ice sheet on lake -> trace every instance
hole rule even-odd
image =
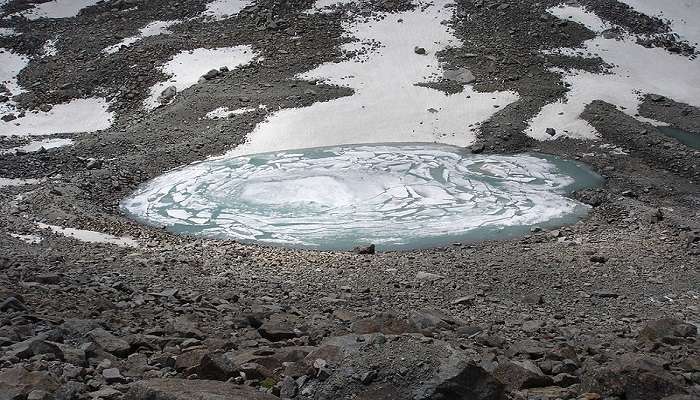
[[[587,212],[588,207],[565,196],[569,191],[597,183],[596,176],[572,162],[539,155],[474,155],[452,146],[424,144],[406,145],[363,145],[287,151],[238,157],[221,157],[198,163],[167,173],[142,186],[121,204],[123,210],[142,221],[160,226],[165,225],[175,232],[325,249],[347,249],[359,243],[377,243],[386,248],[419,247],[442,244],[461,239],[484,239],[510,236],[527,231],[532,224],[546,225],[573,222]]]
[[[598,134],[595,128],[579,117],[586,106],[595,100],[602,100],[618,106],[626,113],[632,116],[637,114],[641,96],[650,93],[662,95],[680,102],[700,107],[700,59],[690,59],[684,56],[670,53],[661,48],[646,48],[636,43],[637,36],[624,33],[620,39],[606,39],[601,34],[604,29],[613,26],[599,18],[595,14],[580,7],[568,6],[553,7],[549,12],[562,19],[570,19],[583,24],[598,34],[595,38],[585,42],[583,49],[561,49],[556,52],[567,55],[581,55],[589,57],[600,57],[613,67],[605,74],[592,73],[580,70],[560,71],[564,81],[570,85],[570,90],[563,100],[546,105],[535,118],[531,119],[527,133],[532,137],[543,141],[551,137],[545,133],[547,128],[554,128],[558,131],[554,138],[564,135],[579,138],[595,138]],[[683,4],[688,5],[684,10],[688,18],[694,21],[700,18],[700,2],[687,2],[680,0],[676,2],[655,2],[660,9],[676,10]],[[686,24],[679,25],[679,20],[674,20],[671,26],[673,30]],[[633,3],[650,4],[646,1],[639,0]],[[694,28],[686,30],[691,36]]]
[[[104,49],[103,52],[107,54],[112,54],[118,52],[123,47],[128,47],[144,38],[158,35],[171,33],[169,29],[172,26],[182,22],[178,20],[171,20],[167,21],[155,21],[148,24],[144,27],[140,29],[138,34],[124,39],[120,42]]]
[[[230,153],[236,155],[258,153],[277,150],[358,143],[395,142],[436,142],[463,146],[471,144],[475,138],[468,125],[486,120],[499,110],[493,106],[505,106],[518,99],[517,94],[510,92],[479,93],[467,85],[461,93],[449,95],[434,89],[415,85],[421,83],[436,81],[443,75],[443,70],[436,56],[437,52],[449,46],[460,46],[460,42],[443,22],[451,18],[453,8],[445,7],[452,2],[440,0],[413,11],[383,14],[381,20],[360,18],[343,24],[349,35],[359,40],[343,46],[344,51],[352,52],[379,45],[365,54],[338,63],[329,62],[299,76],[303,79],[317,80],[354,89],[353,95],[329,101],[316,103],[308,107],[278,111],[256,127],[244,144]],[[415,46],[426,48],[427,55],[415,54]]]
[[[225,66],[231,69],[247,64],[253,61],[257,55],[250,46],[236,46],[230,47],[209,49],[201,48],[189,51],[184,51],[174,56],[172,60],[168,62],[160,68],[165,74],[171,76],[170,80],[154,85],[150,91],[150,95],[145,101],[144,107],[150,110],[155,108],[160,104],[158,98],[165,89],[170,86],[175,86],[178,92],[195,85],[203,75],[212,69],[216,69]]]
[[[76,99],[66,103],[56,105],[48,112],[27,112],[25,116],[8,122],[0,121],[0,136],[7,136],[16,135],[20,136],[35,135],[46,135],[58,133],[66,133],[89,132],[107,129],[112,125],[113,113],[108,110],[109,104],[104,98],[91,98],[89,99]]]
[[[85,242],[113,244],[118,246],[127,247],[138,247],[138,242],[132,238],[128,237],[119,237],[99,232],[58,226],[41,223],[36,223],[37,226],[42,229],[48,229],[56,233]]]
[[[251,0],[214,0],[206,5],[206,9],[202,14],[203,17],[217,20],[221,20],[235,16],[247,7],[251,6],[254,2]]]
[[[82,9],[96,4],[101,0],[53,0],[43,3],[38,3],[29,9],[16,14],[26,17],[28,19],[33,20],[41,18],[68,18],[77,16]]]

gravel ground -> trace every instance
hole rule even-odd
[[[542,49],[578,46],[594,34],[576,23],[559,21],[544,11],[557,1],[457,0],[455,18],[449,23],[466,45],[440,53],[440,60],[452,67],[467,67],[477,78],[473,86],[479,91],[514,90],[522,99],[501,109],[479,128],[478,141],[487,153],[538,151],[585,162],[606,179],[604,186],[575,193],[577,199],[593,206],[590,215],[575,225],[507,240],[456,244],[442,248],[371,254],[294,250],[174,235],[162,229],[140,225],[120,214],[117,204],[138,185],[173,168],[222,153],[240,143],[269,112],[262,109],[233,118],[212,120],[203,117],[214,108],[266,104],[270,110],[304,106],[352,94],[348,89],[298,80],[293,77],[322,63],[342,59],[342,21],[354,12],[370,17],[411,7],[409,1],[372,1],[337,13],[307,14],[312,1],[259,1],[233,18],[216,22],[192,19],[204,10],[204,1],[117,0],[84,9],[76,18],[30,21],[20,18],[0,20],[0,26],[11,26],[23,35],[0,37],[0,46],[35,56],[18,78],[29,90],[16,99],[26,110],[99,94],[113,101],[116,123],[108,131],[71,135],[75,145],[36,153],[0,155],[0,177],[43,179],[39,185],[0,187],[0,346],[0,399],[266,399],[275,397],[310,399],[696,399],[700,394],[700,363],[697,327],[700,322],[700,154],[604,102],[591,103],[582,116],[602,135],[597,142],[563,138],[539,143],[521,132],[544,104],[563,97],[567,90],[551,66],[601,71],[604,66],[592,59],[540,55]],[[182,91],[172,104],[149,113],[140,108],[150,86],[164,78],[155,68],[183,49],[251,44],[265,59]],[[700,135],[700,109],[658,96],[647,96],[638,113]],[[598,14],[637,34],[665,33],[665,22],[640,14],[613,0],[580,0]],[[82,242],[36,227],[38,222],[134,237],[140,243],[137,248]],[[188,20],[172,29],[174,34],[150,37],[107,57],[100,52],[153,20]],[[44,41],[58,36],[56,56],[39,57]],[[694,50],[671,40],[654,44],[692,56]],[[27,6],[22,1],[11,1],[3,8],[6,16]],[[42,235],[42,242],[34,245],[12,235]],[[3,149],[25,142],[16,137],[0,140]]]

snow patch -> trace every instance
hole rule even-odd
[[[612,66],[605,75],[578,70],[568,71],[553,69],[562,75],[564,82],[571,85],[565,99],[546,105],[530,122],[526,133],[537,140],[547,140],[553,137],[545,133],[547,128],[555,128],[557,133],[553,138],[563,136],[587,139],[593,139],[599,136],[595,128],[579,117],[586,106],[595,100],[601,100],[615,105],[630,116],[636,116],[643,95],[653,93],[695,106],[700,106],[700,60],[670,53],[660,48],[646,48],[636,43],[636,35],[624,34],[619,39],[606,39],[601,35],[602,30],[610,26],[594,14],[579,7],[569,6],[560,6],[549,9],[550,13],[562,19],[569,19],[583,24],[598,34],[595,38],[585,42],[583,48],[577,49],[566,48],[555,51],[565,55],[576,56],[601,57],[604,61]],[[700,18],[700,6],[687,10]]]
[[[99,232],[58,226],[41,223],[35,223],[41,229],[48,229],[55,233],[57,233],[83,242],[113,244],[124,247],[138,247],[138,242],[132,238],[128,237],[119,237]]]
[[[22,93],[23,90],[17,81],[17,77],[21,70],[25,68],[29,63],[29,58],[25,56],[4,48],[0,48],[0,85],[4,85],[9,91],[9,95],[12,96]],[[2,105],[0,102],[0,114],[2,114]]]
[[[0,188],[7,187],[11,187],[29,185],[38,184],[44,181],[41,179],[28,179],[8,178],[4,178],[0,177]]]
[[[205,10],[200,16],[217,20],[221,20],[236,16],[241,11],[247,7],[251,6],[254,2],[251,0],[216,0],[207,4]]]
[[[10,233],[10,236],[29,244],[38,244],[42,242],[43,240],[40,236],[32,234],[22,234]]]
[[[0,37],[7,36],[15,36],[20,34],[12,28],[0,27]]]
[[[33,140],[28,143],[28,144],[4,150],[0,150],[0,154],[14,154],[18,152],[27,153],[40,151],[41,149],[45,149],[45,150],[62,147],[69,146],[73,144],[73,140],[69,139],[61,138],[53,138],[55,139]]]
[[[103,52],[107,54],[112,54],[117,52],[123,48],[121,47],[128,47],[141,40],[147,37],[155,36],[163,34],[170,34],[171,32],[168,28],[181,22],[178,20],[170,20],[168,21],[155,21],[148,24],[144,27],[140,29],[138,34],[124,39],[120,42],[104,49]]]
[[[158,98],[167,87],[174,86],[179,92],[196,84],[202,76],[210,70],[225,66],[231,69],[248,64],[254,60],[257,55],[250,46],[240,46],[209,49],[201,48],[189,51],[184,51],[174,56],[172,60],[159,68],[165,74],[171,76],[169,80],[155,85],[151,88],[149,97],[145,100],[144,107],[150,111],[160,105]]]
[[[35,4],[32,8],[15,14],[14,15],[27,17],[27,19],[34,20],[41,18],[69,18],[77,16],[82,9],[96,4],[101,0],[54,0],[43,3]]]
[[[647,0],[619,0],[627,4],[637,11],[647,15],[658,17],[669,22],[672,30],[675,33],[683,40],[687,41],[691,44],[696,45],[700,44],[700,25],[697,21],[700,16],[700,3],[696,0],[677,0],[669,1]]]
[[[448,95],[440,91],[416,84],[438,81],[444,72],[436,56],[437,52],[449,46],[461,46],[460,42],[443,22],[451,18],[453,8],[445,7],[452,2],[439,0],[421,9],[397,13],[385,13],[380,20],[363,18],[344,23],[348,35],[358,40],[342,47],[349,53],[359,51],[362,55],[337,63],[327,63],[300,75],[300,79],[317,80],[354,89],[353,95],[297,109],[284,109],[273,114],[250,133],[247,142],[232,151],[232,155],[252,154],[287,149],[328,146],[342,144],[402,142],[436,142],[462,146],[470,145],[475,139],[475,134],[467,127],[488,120],[501,107],[518,100],[518,94],[511,92],[481,93],[466,85],[461,93]],[[423,47],[427,54],[416,54],[415,46]],[[366,50],[378,44],[378,49]]]
[[[106,129],[111,126],[113,119],[113,113],[108,110],[109,104],[104,98],[91,98],[87,99],[76,99],[66,103],[56,105],[48,112],[35,111],[29,112],[23,117],[8,122],[0,121],[0,136],[7,136],[16,135],[20,136],[35,135],[47,135],[59,133],[67,133],[90,132]]]
[[[209,119],[222,119],[232,117],[230,116],[240,115],[261,110],[267,109],[267,107],[261,104],[258,108],[246,107],[248,108],[241,108],[230,110],[229,107],[220,107],[213,110],[207,113],[205,117]]]
[[[57,39],[53,39],[46,41],[42,48],[42,52],[44,56],[44,57],[55,56],[59,53],[58,52],[56,45],[57,41]]]

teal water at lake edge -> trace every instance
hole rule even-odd
[[[665,135],[673,138],[686,145],[695,149],[700,149],[700,133],[695,133],[686,131],[676,128],[665,126],[661,126],[656,128]]]
[[[164,227],[176,233],[292,247],[325,250],[345,250],[361,244],[375,243],[380,250],[423,248],[446,245],[454,242],[509,238],[527,233],[534,226],[549,228],[574,223],[587,214],[589,207],[568,197],[573,191],[599,185],[603,179],[580,163],[543,154],[477,155],[458,147],[430,144],[381,144],[377,145],[352,145],[285,151],[237,157],[218,157],[176,169],[145,184],[120,204],[124,212],[145,223]]]

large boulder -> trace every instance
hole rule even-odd
[[[500,362],[494,371],[494,376],[510,390],[517,390],[538,387],[544,387],[552,384],[552,379],[544,374],[531,360],[519,361],[507,361]]]
[[[261,392],[251,387],[216,381],[206,380],[160,379],[154,379],[138,382],[133,384],[125,396],[125,400],[278,400],[277,397]]]
[[[669,396],[687,393],[677,378],[665,369],[665,364],[662,360],[652,357],[631,353],[625,355],[603,367],[597,366],[592,370],[587,371],[582,376],[582,390],[590,392],[594,392],[609,396],[623,397],[627,400],[659,400]]]
[[[648,321],[639,333],[639,341],[648,341],[648,342],[674,338],[675,337],[688,338],[697,336],[697,327],[693,325],[674,318],[663,318],[661,319]]]
[[[440,400],[500,400],[504,398],[504,385],[481,367],[471,362],[464,361],[458,355],[454,354],[441,363],[438,373],[429,383],[418,390],[415,398],[420,398]]]
[[[0,371],[0,395],[8,395],[7,399],[23,398],[33,390],[40,390],[50,392],[57,390],[60,386],[58,380],[45,371],[29,371],[19,366]]]
[[[395,314],[391,313],[379,313],[369,318],[361,319],[354,322],[351,326],[352,332],[359,334],[381,333],[386,334],[400,334],[418,331],[417,327],[410,321],[399,317]]]
[[[94,342],[98,347],[108,353],[121,357],[127,356],[130,353],[131,345],[126,341],[101,328],[99,328],[91,331],[87,334],[88,338]]]

